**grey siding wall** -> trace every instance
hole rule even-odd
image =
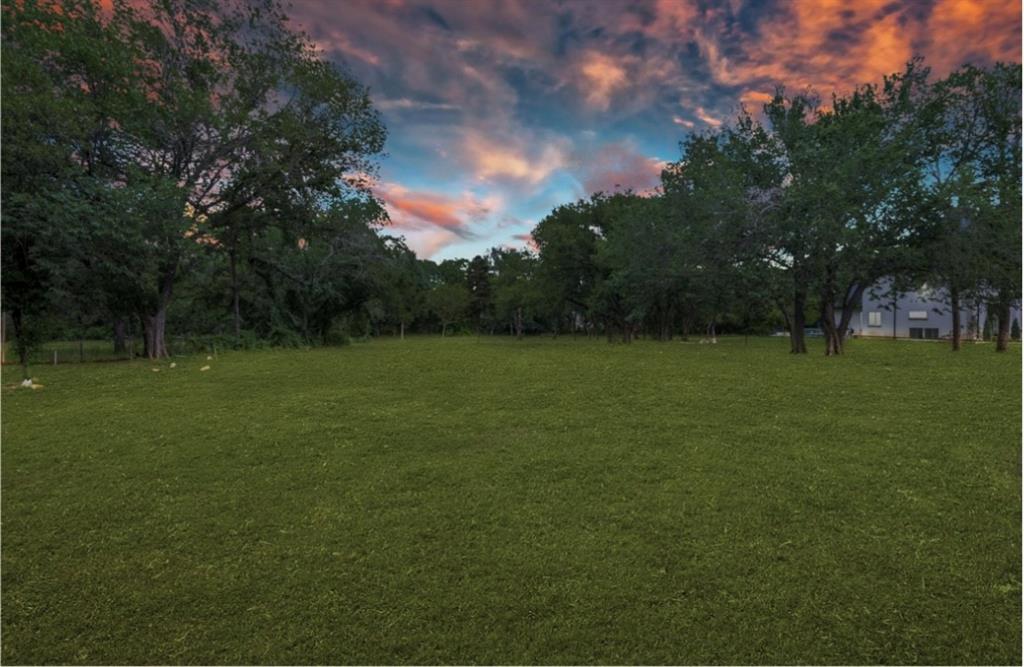
[[[871,292],[882,295],[887,291],[885,281],[864,293],[861,310],[855,313],[851,322],[853,333],[860,336],[910,338],[912,328],[937,329],[939,338],[952,337],[952,314],[944,301],[945,294],[940,290],[928,290],[903,294],[895,300],[881,296],[873,296]],[[961,334],[965,338],[981,334],[988,314],[983,304],[975,308],[968,304],[961,309]],[[1012,309],[1011,317],[1020,322],[1021,311],[1019,304]],[[879,326],[871,325],[872,313],[878,313]],[[924,319],[912,319],[910,315],[924,315]]]

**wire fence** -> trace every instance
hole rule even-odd
[[[121,349],[116,349],[112,340],[97,340],[51,341],[35,347],[29,354],[29,364],[34,365],[47,364],[58,365],[84,363],[126,361],[145,356],[144,343],[136,338],[128,338]],[[176,356],[223,351],[229,347],[218,338],[208,337],[183,337],[169,337],[167,343],[171,355]],[[2,364],[7,365],[15,365],[19,363],[16,351],[12,343],[6,341],[2,347]]]

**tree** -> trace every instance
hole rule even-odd
[[[442,327],[442,336],[446,335],[449,326],[463,321],[467,314],[471,303],[471,295],[465,284],[451,283],[444,283],[433,288],[428,295],[427,299],[428,307],[440,320]]]
[[[312,209],[305,217],[269,227],[260,240],[252,259],[254,268],[279,306],[277,313],[285,318],[288,326],[298,331],[304,341],[326,343],[339,316],[356,312],[368,302],[374,291],[374,267],[386,259],[384,247],[374,228],[384,219],[384,212],[376,200],[368,198],[336,203],[326,210]]]
[[[772,143],[779,148],[783,174],[780,215],[776,216],[775,240],[782,265],[787,265],[795,287],[793,304],[795,352],[805,351],[802,339],[803,312],[809,286],[816,288],[820,323],[825,335],[826,355],[841,354],[849,322],[865,290],[882,277],[897,271],[903,262],[902,253],[916,221],[912,211],[918,187],[922,152],[917,125],[913,121],[912,108],[928,72],[913,60],[903,73],[885,78],[881,87],[868,83],[844,98],[833,95],[831,108],[821,109],[815,97],[804,94],[786,98],[781,89],[765,109],[771,124]]]
[[[526,321],[535,319],[543,308],[541,296],[535,274],[537,263],[536,257],[528,251],[509,248],[493,248],[490,253],[490,261],[494,268],[493,292],[494,296],[494,306],[498,320],[508,323],[510,329],[517,338],[523,338]],[[557,322],[555,328],[557,332]]]
[[[735,128],[725,128],[716,133],[690,136],[681,146],[683,158],[670,166],[662,174],[663,187],[676,232],[662,232],[677,248],[673,265],[684,268],[689,301],[688,318],[699,317],[705,322],[707,335],[714,342],[718,323],[730,311],[743,310],[745,323],[752,310],[741,304],[748,299],[753,285],[765,285],[768,266],[762,254],[775,246],[762,238],[766,221],[775,209],[781,179],[764,135],[745,112],[740,117]]]
[[[352,174],[373,174],[372,158],[383,146],[384,130],[364,88],[322,60],[307,39],[291,30],[277,1],[215,3],[204,0],[168,0],[143,7],[117,0],[108,16],[86,0],[58,4],[27,2],[4,7],[16,38],[22,42],[50,40],[52,48],[34,51],[31,58],[48,74],[58,100],[68,99],[91,129],[64,143],[73,163],[88,177],[110,189],[136,192],[135,205],[110,223],[128,240],[138,240],[131,253],[148,259],[136,288],[144,297],[137,304],[146,334],[146,350],[151,357],[166,356],[166,316],[176,279],[198,251],[197,241],[226,244],[233,251],[238,234],[234,210],[265,205],[275,191],[315,202],[326,210],[335,201],[367,189],[367,177]]]
[[[992,296],[991,304],[999,320],[996,351],[1007,350],[1011,329],[1011,309],[1013,302],[1021,300],[1021,234],[1022,230],[1021,169],[1021,66],[999,63],[987,72],[978,72],[969,67],[962,70],[967,78],[978,79],[976,103],[985,139],[975,161],[975,171],[979,178],[974,199],[981,250],[986,259],[983,283]]]
[[[466,268],[466,281],[471,296],[469,309],[470,315],[478,333],[482,331],[492,316],[493,305],[492,300],[491,267],[487,257],[477,255],[469,262]]]
[[[387,260],[377,268],[376,278],[388,318],[398,324],[400,337],[404,339],[407,328],[425,308],[425,298],[428,288],[427,278],[420,263],[412,250],[407,247],[403,239],[385,237],[384,243]]]

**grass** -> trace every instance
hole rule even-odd
[[[9,389],[18,371],[5,368],[3,396],[2,661],[9,663],[1021,663],[1021,349],[997,356],[990,345],[969,346],[956,356],[941,344],[854,341],[843,359],[789,356],[786,339],[728,339],[718,345],[642,342],[627,346],[582,340],[451,338],[376,341],[340,349],[255,352],[185,358],[155,374],[145,362],[36,368],[41,390]]]

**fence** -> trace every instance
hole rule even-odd
[[[37,346],[29,355],[30,365],[50,364],[55,365],[81,363],[127,361],[134,357],[139,358],[144,356],[144,347],[140,339],[127,339],[124,351],[115,351],[113,341],[107,340],[51,341]],[[216,353],[229,347],[218,337],[192,337],[182,336],[168,338],[168,346],[172,356],[178,356],[202,353]],[[3,342],[2,363],[6,365],[16,365],[18,361],[17,355],[11,342]]]

